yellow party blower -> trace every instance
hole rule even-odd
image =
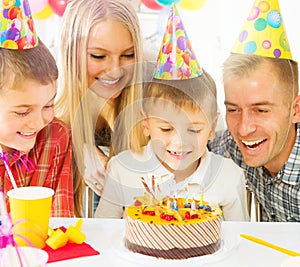
[[[65,246],[68,242],[72,243],[81,244],[85,241],[86,237],[84,233],[82,233],[81,228],[83,221],[82,219],[79,219],[75,225],[76,226],[69,226],[65,233],[60,229],[59,228],[55,230],[54,230],[49,227],[48,232],[48,236],[50,237],[46,240],[46,244],[54,250]]]

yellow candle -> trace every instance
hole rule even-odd
[[[202,206],[203,206],[203,202],[204,194],[202,193],[200,194],[199,205]]]
[[[171,208],[171,204],[169,198],[167,201],[167,208]]]

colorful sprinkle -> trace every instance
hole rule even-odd
[[[211,206],[207,205],[205,205],[204,208],[205,211],[211,211],[212,210]]]
[[[189,203],[188,203],[184,205],[184,208],[191,208],[191,204]]]

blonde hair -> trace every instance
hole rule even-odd
[[[18,85],[25,79],[29,79],[40,82],[42,84],[47,84],[52,83],[57,80],[58,76],[58,71],[55,59],[54,58],[48,49],[40,39],[39,41],[39,45],[34,48],[22,50],[16,50],[0,48],[0,90],[5,88],[8,89],[17,89]]]
[[[110,19],[118,21],[128,29],[132,37],[134,48],[135,62],[142,62],[142,44],[138,18],[130,2],[126,0],[69,0],[64,14],[62,23],[60,52],[59,57],[61,70],[59,84],[60,98],[57,103],[57,115],[70,124],[72,128],[73,136],[73,149],[74,153],[73,168],[78,171],[78,176],[82,176],[84,169],[84,164],[83,145],[85,144],[89,154],[96,161],[94,133],[96,123],[90,115],[90,105],[87,97],[94,96],[88,88],[87,73],[87,48],[89,33],[92,27],[98,23]],[[106,112],[106,120],[114,120],[118,115],[120,118],[114,128],[114,134],[119,138],[112,138],[110,157],[111,156],[123,150],[131,148],[135,150],[135,140],[143,138],[140,126],[135,126],[133,133],[131,129],[139,120],[138,116],[140,109],[139,105],[131,105],[141,98],[142,91],[140,84],[134,81],[142,81],[140,65],[136,63],[131,85],[123,89],[117,100],[118,106],[102,110],[101,116]],[[84,184],[83,178],[79,179],[74,175],[74,191],[81,191]],[[78,205],[77,215],[81,209],[81,200],[76,200],[75,211]]]
[[[297,62],[292,60],[286,59],[266,57],[259,56],[255,55],[239,54],[231,54],[226,60],[223,65],[223,82],[225,83],[231,80],[232,77],[236,77],[241,78],[250,75],[256,68],[262,64],[268,64],[273,73],[275,74],[279,82],[283,84],[282,89],[284,90],[286,98],[288,102],[293,101],[295,96],[298,95],[298,66]]]
[[[201,110],[206,117],[211,126],[217,115],[216,85],[213,79],[207,72],[203,70],[203,74],[200,76],[195,78],[182,80],[159,80],[153,79],[144,90],[143,99],[143,108],[146,115],[151,109],[155,108],[154,104],[155,104],[157,100],[164,99],[170,101],[179,107],[187,107],[191,108],[196,111]]]

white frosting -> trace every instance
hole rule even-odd
[[[171,225],[169,224],[152,224],[133,219],[129,216],[126,216],[126,239],[131,243],[153,249],[157,249],[166,250],[174,248],[178,248],[187,249],[193,247],[201,247],[216,243],[220,239],[221,233],[221,217],[215,219],[194,224]]]

